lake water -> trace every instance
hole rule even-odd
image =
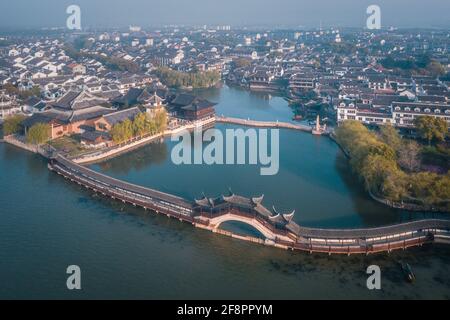
[[[0,143],[0,298],[167,298],[182,299],[205,298],[265,298],[282,299],[317,298],[450,298],[449,247],[434,245],[404,251],[367,256],[329,256],[286,251],[252,244],[203,231],[186,224],[96,196],[48,171],[44,159]],[[258,166],[239,166],[173,165],[170,155],[174,143],[168,139],[91,167],[115,177],[192,199],[201,197],[202,191],[209,196],[225,194],[230,187],[235,193],[247,196],[265,195],[264,203],[269,209],[273,205],[281,211],[296,210],[295,221],[301,225],[329,227],[350,227],[382,225],[417,218],[434,216],[426,213],[412,214],[391,209],[372,201],[352,174],[345,158],[337,146],[327,138],[286,130],[280,130],[280,170],[276,176],[260,176]],[[218,104],[216,113],[252,119],[290,121],[292,113],[286,102],[281,98],[225,87],[196,92]],[[73,264],[80,265],[82,272],[82,290],[74,293],[66,289],[66,267]],[[372,264],[380,265],[382,272],[382,291],[369,291],[366,287],[366,268]],[[406,261],[412,266],[417,278],[416,284],[405,283],[398,260]],[[255,232],[244,226],[231,224],[224,227],[248,233]],[[235,126],[215,125],[221,131]]]

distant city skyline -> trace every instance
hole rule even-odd
[[[138,25],[145,27],[168,25],[217,25],[248,26],[255,25],[264,26],[317,27],[321,24],[325,27],[333,26],[340,27],[365,27],[367,16],[366,9],[370,4],[380,5],[382,17],[382,26],[409,27],[427,28],[432,27],[450,27],[450,20],[445,13],[450,11],[450,1],[434,0],[423,1],[415,0],[340,0],[339,2],[330,0],[280,0],[276,1],[258,0],[197,0],[193,1],[177,0],[42,0],[35,1],[22,0],[4,1],[0,3],[0,28],[64,27],[67,19],[66,8],[73,4],[80,5],[82,13],[82,27],[87,28],[125,27],[129,25]]]

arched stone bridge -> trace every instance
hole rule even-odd
[[[271,211],[263,205],[263,197],[247,198],[231,193],[215,198],[208,198],[204,196],[200,200],[191,201],[169,194],[136,185],[112,178],[77,164],[57,154],[49,163],[49,169],[71,181],[102,195],[136,206],[172,217],[192,224],[197,227],[218,232],[221,224],[227,221],[237,221],[250,225],[260,232],[266,239],[265,244],[284,248],[301,250],[311,252],[338,253],[346,254],[361,253],[367,254],[377,252],[388,251],[422,245],[426,243],[437,242],[450,243],[450,220],[442,220],[432,219],[416,221],[378,228],[352,229],[326,229],[301,227],[293,221],[295,212],[285,213],[279,213],[274,207]],[[255,242],[261,242],[261,240],[247,236],[239,236],[239,238]]]
[[[216,231],[220,228],[221,224],[225,222],[240,222],[248,225],[252,227],[262,234],[267,240],[275,242],[278,239],[286,241],[293,241],[290,238],[282,235],[268,227],[264,222],[254,217],[249,216],[245,216],[237,212],[231,211],[224,214],[207,220],[209,224],[211,230]]]

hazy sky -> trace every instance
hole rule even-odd
[[[324,26],[341,26],[364,27],[367,18],[366,11],[367,5],[376,4],[381,7],[382,26],[417,27],[450,27],[450,0],[269,0],[109,0],[0,0],[0,27],[19,27],[64,26],[67,16],[65,12],[67,7],[72,4],[80,5],[82,12],[82,25],[93,27],[119,27],[134,24],[144,26],[153,26],[167,24],[198,24],[263,25],[285,25],[314,27],[319,25],[321,20]]]

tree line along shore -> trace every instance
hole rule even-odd
[[[150,134],[154,134],[162,132],[167,129],[167,113],[164,109],[155,113],[154,117],[150,117],[147,113],[141,113],[132,120],[126,119],[125,121],[115,124],[108,133],[110,134],[112,141],[116,144],[120,144],[134,138]],[[25,140],[28,144],[39,145],[49,142],[50,138],[50,125],[45,123],[37,123],[24,132]],[[23,115],[13,115],[4,120],[3,127],[3,132],[4,136],[12,135],[23,132],[22,123],[27,117]]]
[[[371,131],[360,122],[349,120],[342,123],[336,130],[334,135],[337,143],[343,148],[350,158],[350,164],[354,172],[359,176],[368,192],[376,199],[393,206],[407,209],[411,208],[442,211],[450,212],[450,149],[446,140],[448,133],[447,125],[436,118],[424,116],[416,119],[415,124],[421,140],[413,140],[401,136],[395,128],[389,125],[383,126],[377,131]],[[114,125],[109,132],[114,144],[122,144],[136,137],[163,132],[167,125],[167,112],[160,112],[150,119],[145,112],[137,116],[133,121],[129,120]],[[27,144],[39,145],[48,142],[50,129],[48,124],[37,123],[26,132],[25,137]],[[5,136],[21,132],[21,123],[25,117],[20,115],[8,117],[3,124],[3,130]]]
[[[393,126],[382,126],[378,132],[372,131],[359,122],[351,120],[343,122],[336,130],[335,134],[336,140],[349,156],[352,169],[361,179],[367,191],[377,199],[381,199],[392,204],[396,203],[395,207],[406,208],[412,207],[450,212],[450,172],[448,167],[450,163],[450,149],[445,141],[448,128],[430,117],[424,117],[416,120],[419,135],[424,143],[402,137]]]

